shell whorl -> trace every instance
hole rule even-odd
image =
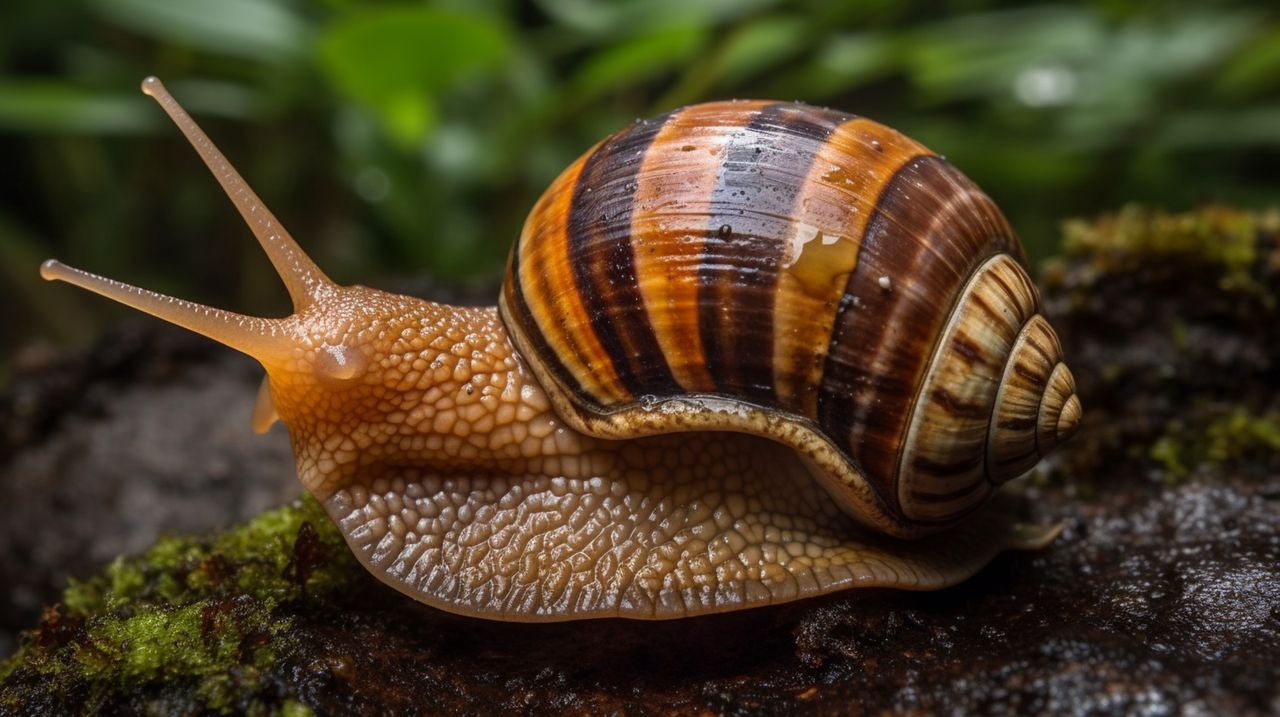
[[[1061,346],[1040,311],[1037,291],[1020,265],[1007,255],[998,254],[978,269],[965,286],[935,347],[930,367],[918,392],[898,470],[898,503],[905,517],[918,523],[952,523],[983,503],[998,486],[1028,470],[1045,452],[1075,429],[1073,419],[1059,431],[1058,422],[1065,404],[1074,400],[1074,380],[1062,360]]]
[[[499,309],[515,343],[568,422],[584,432],[611,438],[701,428],[752,431],[795,444],[829,473],[831,494],[865,521],[894,534],[915,535],[945,526],[980,505],[995,485],[1026,468],[1026,446],[1037,456],[1079,417],[1069,372],[1037,363],[1011,375],[1027,384],[1011,385],[1006,376],[1009,356],[1048,342],[1024,336],[1024,326],[1044,324],[1019,242],[991,200],[943,159],[889,127],[853,115],[799,104],[749,101],[699,104],[631,125],[596,145],[562,174],[537,203],[513,249]],[[1034,409],[1034,425],[1027,443],[1027,412]],[[1055,387],[1052,399],[1039,400],[1045,386]],[[981,306],[1001,302],[993,318]]]

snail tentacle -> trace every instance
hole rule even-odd
[[[75,268],[51,259],[41,265],[40,272],[43,279],[69,283],[205,336],[260,360],[288,351],[292,346],[284,320],[248,316],[172,297]]]
[[[251,229],[284,283],[291,297],[296,311],[300,311],[331,293],[336,286],[300,247],[290,234],[198,125],[172,96],[157,77],[151,76],[142,81],[142,91],[156,100],[198,153]]]

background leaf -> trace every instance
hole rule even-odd
[[[335,88],[374,112],[392,137],[406,147],[422,140],[435,124],[437,95],[471,75],[496,67],[508,51],[510,42],[502,24],[487,15],[409,6],[392,6],[364,12],[336,21],[324,30],[318,41],[319,64]]]
[[[142,132],[159,123],[145,100],[133,93],[127,94],[80,87],[66,80],[24,79],[0,79],[0,128],[35,134],[51,133],[130,134]]]
[[[304,50],[306,39],[306,27],[287,4],[265,0],[162,0],[92,0],[93,7],[105,21],[124,27],[159,41],[243,59],[261,61],[276,61],[300,55]]]

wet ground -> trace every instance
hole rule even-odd
[[[69,594],[68,606],[40,614],[38,605],[55,602],[65,575],[88,577],[118,553],[142,550],[157,531],[199,531],[229,524],[295,494],[282,434],[254,438],[246,426],[257,376],[249,364],[168,332],[125,331],[83,359],[65,360],[21,381],[1,414],[8,457],[0,466],[12,519],[0,524],[3,629],[37,626],[0,686],[0,707],[25,715],[88,707],[178,713],[306,706],[321,714],[442,712],[627,713],[1280,714],[1280,252],[1275,219],[1209,209],[1183,218],[1133,212],[1068,230],[1068,257],[1045,270],[1046,302],[1080,384],[1086,419],[1079,438],[1023,482],[1025,508],[1040,520],[1065,522],[1065,533],[1044,553],[1004,555],[971,581],[936,593],[864,592],[716,617],[660,623],[605,621],[549,625],[513,625],[456,617],[413,603],[364,574],[338,545],[336,533],[304,505],[272,523],[282,536],[256,556],[207,540],[187,544],[182,562],[117,567],[89,599]],[[178,668],[141,670],[105,618],[83,606],[103,602],[115,621],[155,611],[172,618],[194,604],[201,620],[190,650],[220,655],[227,665],[177,660]],[[246,591],[237,586],[267,559],[267,582]],[[100,599],[110,589],[139,598],[138,603]],[[210,688],[212,671],[234,675]],[[177,573],[185,588],[162,587]]]

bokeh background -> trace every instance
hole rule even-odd
[[[631,120],[700,100],[735,97],[795,99],[870,116],[896,127],[947,156],[996,198],[1037,258],[1053,252],[1060,220],[1139,201],[1177,209],[1216,199],[1253,207],[1275,205],[1280,178],[1280,6],[1270,1],[1235,3],[1098,0],[1080,3],[871,0],[463,0],[436,2],[329,0],[19,0],[0,11],[0,386],[31,357],[86,343],[126,313],[75,289],[41,283],[35,268],[48,256],[148,287],[241,311],[270,315],[285,311],[286,298],[239,217],[159,108],[137,91],[141,77],[158,73],[320,264],[338,281],[381,284],[424,273],[450,281],[494,281],[528,208],[553,177],[587,146]]]

